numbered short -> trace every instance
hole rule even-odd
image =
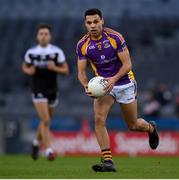
[[[114,97],[116,101],[116,102],[124,104],[128,104],[136,100],[137,96],[137,85],[136,81],[134,81],[130,83],[125,85],[118,86],[114,86],[111,92],[110,91],[110,95]]]
[[[34,103],[41,102],[48,102],[49,106],[51,107],[55,107],[57,106],[59,102],[58,97],[58,93],[54,92],[55,93],[42,93],[38,92],[40,93],[32,93],[32,99]]]

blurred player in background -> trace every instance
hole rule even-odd
[[[46,24],[43,24],[38,27],[37,33],[37,37],[38,45],[31,48],[26,52],[25,56],[25,60],[22,66],[23,72],[31,77],[32,98],[36,110],[41,121],[37,130],[36,136],[32,144],[32,157],[35,161],[38,157],[39,147],[42,143],[45,148],[45,153],[48,160],[54,160],[54,153],[51,147],[50,132],[50,122],[54,108],[58,103],[57,74],[68,75],[69,71],[68,65],[65,58],[64,52],[58,47],[54,45],[50,44],[52,34],[52,30],[50,26]]]
[[[90,9],[85,12],[85,23],[88,33],[79,41],[77,45],[78,65],[78,78],[84,88],[87,95],[92,97],[92,95],[88,90],[88,81],[87,77],[86,72],[87,61],[89,60],[94,71],[97,76],[105,77],[108,82],[106,88],[106,94],[103,98],[94,99],[94,105],[95,127],[96,136],[103,156],[102,160],[102,164],[97,164],[92,166],[93,170],[99,172],[112,171],[116,171],[112,157],[109,139],[107,130],[105,125],[108,114],[113,104],[116,102],[120,103],[120,106],[125,120],[130,130],[136,131],[147,132],[149,136],[149,144],[152,149],[156,149],[159,143],[159,137],[157,132],[155,122],[148,122],[141,118],[137,118],[137,102],[136,98],[137,90],[136,83],[132,70],[131,72],[132,67],[129,52],[124,39],[121,34],[109,28],[103,27],[104,22],[101,11],[97,9]]]

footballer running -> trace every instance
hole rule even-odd
[[[92,169],[97,172],[103,172],[116,171],[116,168],[112,158],[108,133],[106,126],[106,120],[110,110],[112,106],[115,102],[119,103],[124,118],[130,130],[144,132],[148,133],[149,139],[149,144],[152,149],[156,149],[159,144],[159,137],[156,129],[156,125],[154,121],[148,122],[143,119],[144,118],[139,118],[137,112],[137,87],[134,75],[132,71],[132,67],[131,60],[128,48],[122,35],[118,32],[110,28],[104,27],[104,20],[101,11],[98,9],[90,9],[85,12],[85,25],[88,31],[88,33],[82,37],[79,41],[77,45],[77,52],[78,58],[77,62],[78,72],[78,78],[84,88],[85,91],[88,96],[93,97],[92,94],[88,90],[88,81],[86,72],[87,66],[87,62],[89,61],[93,70],[97,76],[102,76],[107,80],[107,84],[105,88],[106,95],[100,98],[94,98],[94,111],[95,127],[96,137],[101,150],[102,158],[102,163],[96,164],[92,166]]]
[[[36,135],[32,143],[32,157],[35,161],[38,157],[41,144],[45,149],[45,154],[48,160],[54,160],[55,156],[54,152],[51,146],[50,129],[50,123],[54,109],[58,103],[57,74],[67,75],[69,74],[69,70],[64,53],[62,49],[50,43],[52,36],[52,28],[47,24],[42,24],[38,27],[37,34],[37,38],[38,44],[32,48],[28,49],[25,55],[25,60],[22,66],[23,72],[31,77],[31,81],[32,97],[33,103],[40,119],[40,122],[37,130]]]

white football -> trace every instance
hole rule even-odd
[[[103,78],[104,77],[99,76],[95,76],[97,77],[93,77],[88,83],[88,91],[91,92],[93,96],[97,97],[101,97],[105,95],[105,91],[104,89],[106,86],[107,82],[108,81]]]

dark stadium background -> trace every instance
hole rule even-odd
[[[139,114],[149,120],[154,119],[158,124],[158,128],[163,136],[172,137],[173,144],[168,146],[176,146],[179,141],[179,36],[179,1],[175,0],[114,0],[110,1],[100,0],[28,0],[0,0],[0,105],[0,154],[29,153],[31,145],[30,143],[38,123],[38,119],[32,103],[28,77],[23,74],[21,70],[21,66],[24,54],[27,49],[35,44],[35,38],[36,28],[38,24],[43,22],[51,24],[53,29],[53,43],[61,47],[65,52],[70,68],[71,73],[69,77],[65,77],[59,76],[60,103],[56,110],[52,123],[52,130],[57,133],[62,132],[69,134],[74,132],[88,138],[93,130],[93,123],[92,100],[84,95],[84,91],[77,80],[76,63],[76,53],[75,55],[76,44],[82,35],[86,32],[83,21],[83,14],[86,9],[94,7],[100,8],[104,15],[105,21],[105,25],[114,29],[122,33],[125,38],[131,54],[133,64],[133,68],[138,84],[138,92]],[[111,132],[117,132],[126,133],[127,129],[123,121],[119,106],[115,105],[110,114],[107,124]],[[179,144],[172,153],[167,151],[166,140],[164,155],[179,155]],[[94,76],[92,71],[89,71],[89,78]]]

